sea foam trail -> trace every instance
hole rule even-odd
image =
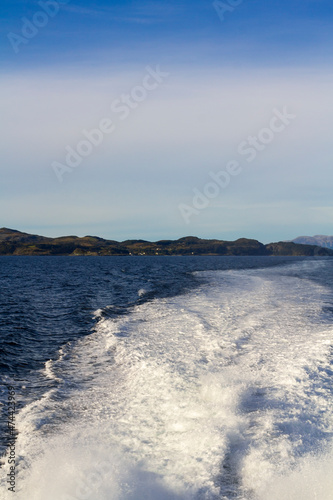
[[[332,441],[333,431],[332,358],[333,330],[330,321],[323,316],[322,309],[329,290],[310,281],[291,276],[281,268],[250,271],[209,272],[201,274],[207,283],[191,294],[170,299],[156,300],[136,307],[130,315],[114,320],[101,318],[94,333],[63,350],[58,360],[48,364],[47,371],[62,381],[58,388],[22,411],[18,422],[20,433],[16,448],[22,457],[19,467],[17,498],[60,500],[88,499],[99,500],[278,500],[331,500],[333,491],[330,471],[333,463]]]

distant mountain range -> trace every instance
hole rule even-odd
[[[293,242],[298,244],[315,245],[320,246],[326,248],[333,249],[333,236],[320,235],[316,235],[314,236],[301,236],[294,239]]]
[[[284,242],[272,243],[265,245],[256,240],[243,238],[233,241],[226,241],[214,239],[207,240],[189,236],[175,240],[162,240],[155,242],[151,242],[143,240],[128,240],[121,242],[101,238],[94,236],[86,236],[81,238],[76,236],[67,236],[56,238],[52,238],[29,234],[6,228],[0,228],[0,255],[45,255],[80,256],[84,255],[99,256],[109,256],[116,255],[120,256],[143,255],[215,255],[258,256],[333,256],[333,250],[319,246],[299,244],[292,242]]]

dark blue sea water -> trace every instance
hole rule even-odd
[[[166,500],[219,499],[256,500],[333,498],[327,472],[332,464],[333,410],[332,357],[333,335],[333,258],[211,257],[0,257],[0,371],[1,431],[0,452],[5,452],[9,437],[6,416],[8,386],[14,387],[17,406],[16,419],[17,497],[23,499]],[[3,478],[0,488],[6,495],[7,487]],[[4,456],[0,477],[7,467]]]

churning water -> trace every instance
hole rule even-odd
[[[16,417],[18,436],[16,443],[17,462],[16,497],[20,500],[271,500],[333,500],[333,355],[333,292],[332,287],[333,263],[331,259],[201,258],[157,258],[148,259],[35,259],[24,265],[17,259],[2,259],[1,266],[6,299],[1,308],[8,314],[1,328],[8,342],[3,344],[3,399],[8,384],[15,386],[20,407]],[[2,498],[14,498],[6,485],[7,463],[0,469]],[[18,282],[25,290],[19,298],[15,296],[19,289]]]

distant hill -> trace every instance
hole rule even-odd
[[[320,246],[326,248],[333,249],[333,236],[320,235],[316,235],[312,237],[310,236],[301,236],[294,239],[293,242],[298,244],[315,245]]]
[[[127,240],[123,242],[108,240],[94,236],[86,236],[81,238],[76,236],[67,236],[56,238],[50,238],[26,233],[6,228],[0,228],[0,255],[47,255],[80,256],[84,255],[101,256],[109,256],[116,255],[120,256],[141,255],[200,255],[269,256],[333,256],[333,250],[312,245],[297,244],[292,242],[281,242],[265,245],[256,240],[243,238],[233,241],[226,241],[214,239],[208,240],[190,236],[175,240],[162,240],[155,242],[151,242],[143,240]]]

